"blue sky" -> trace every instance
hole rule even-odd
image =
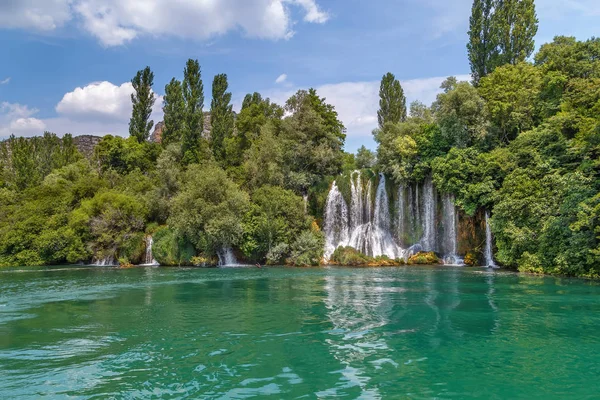
[[[57,133],[126,135],[130,109],[131,78],[137,70],[149,65],[155,73],[155,92],[162,96],[165,84],[173,77],[180,78],[187,58],[197,58],[201,63],[206,94],[205,109],[210,105],[210,88],[213,75],[227,72],[236,109],[247,92],[258,91],[280,103],[299,88],[314,87],[335,106],[348,130],[346,150],[353,151],[362,144],[375,148],[370,132],[376,125],[378,81],[385,72],[392,71],[402,82],[409,100],[433,101],[443,78],[454,74],[466,80],[469,69],[465,48],[471,0],[121,0],[0,0],[0,48],[4,56],[0,66],[0,139],[11,134],[30,136],[49,130]],[[536,45],[546,42],[559,34],[572,35],[582,40],[598,34],[597,25],[600,15],[600,0],[536,0],[540,25]],[[162,118],[159,97],[154,115],[155,123]]]

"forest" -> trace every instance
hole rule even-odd
[[[128,137],[105,135],[88,158],[76,149],[71,135],[58,136],[48,132],[36,138],[11,137],[0,143],[0,267],[87,263],[108,258],[124,265],[143,263],[146,236],[153,236],[153,254],[161,265],[216,265],[220,251],[231,248],[244,262],[299,266],[322,265],[325,242],[323,224],[325,203],[334,177],[360,169],[382,174],[394,183],[420,183],[429,177],[440,192],[452,194],[457,208],[468,217],[489,209],[496,261],[504,267],[524,272],[600,278],[600,38],[580,40],[559,35],[536,50],[534,39],[538,23],[533,0],[474,0],[467,49],[473,81],[445,80],[433,105],[417,102],[407,105],[401,82],[390,72],[381,79],[378,127],[372,132],[379,147],[374,152],[362,146],[355,155],[344,151],[345,129],[335,109],[313,89],[300,90],[280,106],[257,93],[247,94],[238,114],[234,112],[226,74],[215,75],[211,83],[210,104],[205,104],[205,88],[198,59],[188,59],[180,79],[174,78],[164,87],[164,125],[159,142],[150,140],[155,123],[149,119],[157,97],[153,89],[154,74],[148,66],[133,76],[132,112]]]

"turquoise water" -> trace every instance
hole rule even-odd
[[[266,398],[285,399],[345,398],[486,399],[544,398],[598,399],[600,391],[600,283],[591,281],[528,276],[477,269],[410,267],[379,269],[324,268],[320,269],[185,269],[145,268],[124,270],[109,268],[51,268],[34,271],[25,268],[0,271],[0,398],[189,398],[224,399]]]

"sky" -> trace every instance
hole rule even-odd
[[[441,82],[450,75],[468,81],[469,67],[466,51],[468,23],[472,0],[89,0],[0,0],[0,136],[35,136],[45,132],[127,136],[131,110],[130,95],[133,91],[130,81],[137,71],[149,65],[155,73],[154,90],[158,97],[153,115],[154,122],[162,120],[162,97],[165,85],[174,77],[181,80],[186,59],[198,59],[201,65],[205,92],[205,109],[209,109],[211,85],[214,74],[227,73],[235,110],[239,110],[244,94],[256,91],[282,105],[297,90],[313,87],[335,107],[347,129],[346,151],[354,151],[362,145],[375,149],[372,132],[377,125],[378,92],[381,75],[392,71],[401,82],[408,101],[418,100],[428,105],[435,100]],[[536,0],[539,23],[536,47],[557,35],[568,35],[583,40],[599,34],[600,0]]]

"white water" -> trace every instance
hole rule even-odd
[[[462,265],[463,261],[458,255],[458,217],[452,196],[445,196],[438,210],[438,194],[430,177],[422,184],[398,186],[395,206],[396,212],[393,220],[390,214],[390,206],[385,176],[380,176],[373,203],[372,189],[374,180],[368,180],[358,171],[351,173],[349,207],[338,187],[337,182],[333,183],[327,199],[324,215],[324,232],[326,237],[325,260],[329,260],[335,249],[341,246],[350,246],[371,257],[386,256],[393,259],[402,257],[406,258],[420,251],[432,251],[442,253],[447,264]]]
[[[496,265],[494,261],[493,254],[493,241],[491,229],[489,219],[489,212],[487,211],[485,212],[486,234],[486,241],[485,252],[486,266],[494,268]]]
[[[229,267],[242,266],[238,262],[235,256],[231,247],[226,247],[221,250],[222,251],[217,252],[217,253],[219,260],[219,267]]]
[[[403,255],[403,251],[396,243],[391,233],[391,219],[385,177],[381,175],[375,198],[374,208],[372,201],[372,180],[367,181],[365,192],[363,189],[362,178],[359,171],[354,171],[351,176],[351,206],[349,211],[345,200],[334,181],[326,203],[324,231],[326,236],[325,258],[327,262],[337,247],[344,246],[350,246],[358,250],[362,253],[373,257],[384,256],[394,259]]]
[[[114,260],[114,256],[107,256],[102,259],[94,259],[91,265],[94,266],[102,266],[100,267],[109,266],[113,266],[117,265]]]
[[[423,188],[423,233],[423,237],[421,241],[421,245],[424,251],[437,251],[436,232],[436,214],[437,204],[436,193],[433,186],[432,180],[429,177],[425,182]]]
[[[155,260],[153,256],[152,250],[153,242],[153,237],[149,235],[150,236],[147,236],[145,240],[146,244],[146,249],[144,262],[141,266],[157,266],[159,265],[158,261]]]
[[[446,194],[443,198],[444,248],[445,255],[444,260],[444,265],[455,265],[460,266],[464,265],[464,260],[458,256],[458,247],[457,243],[458,241],[457,234],[458,236],[457,226],[458,220],[454,203],[454,196]]]

